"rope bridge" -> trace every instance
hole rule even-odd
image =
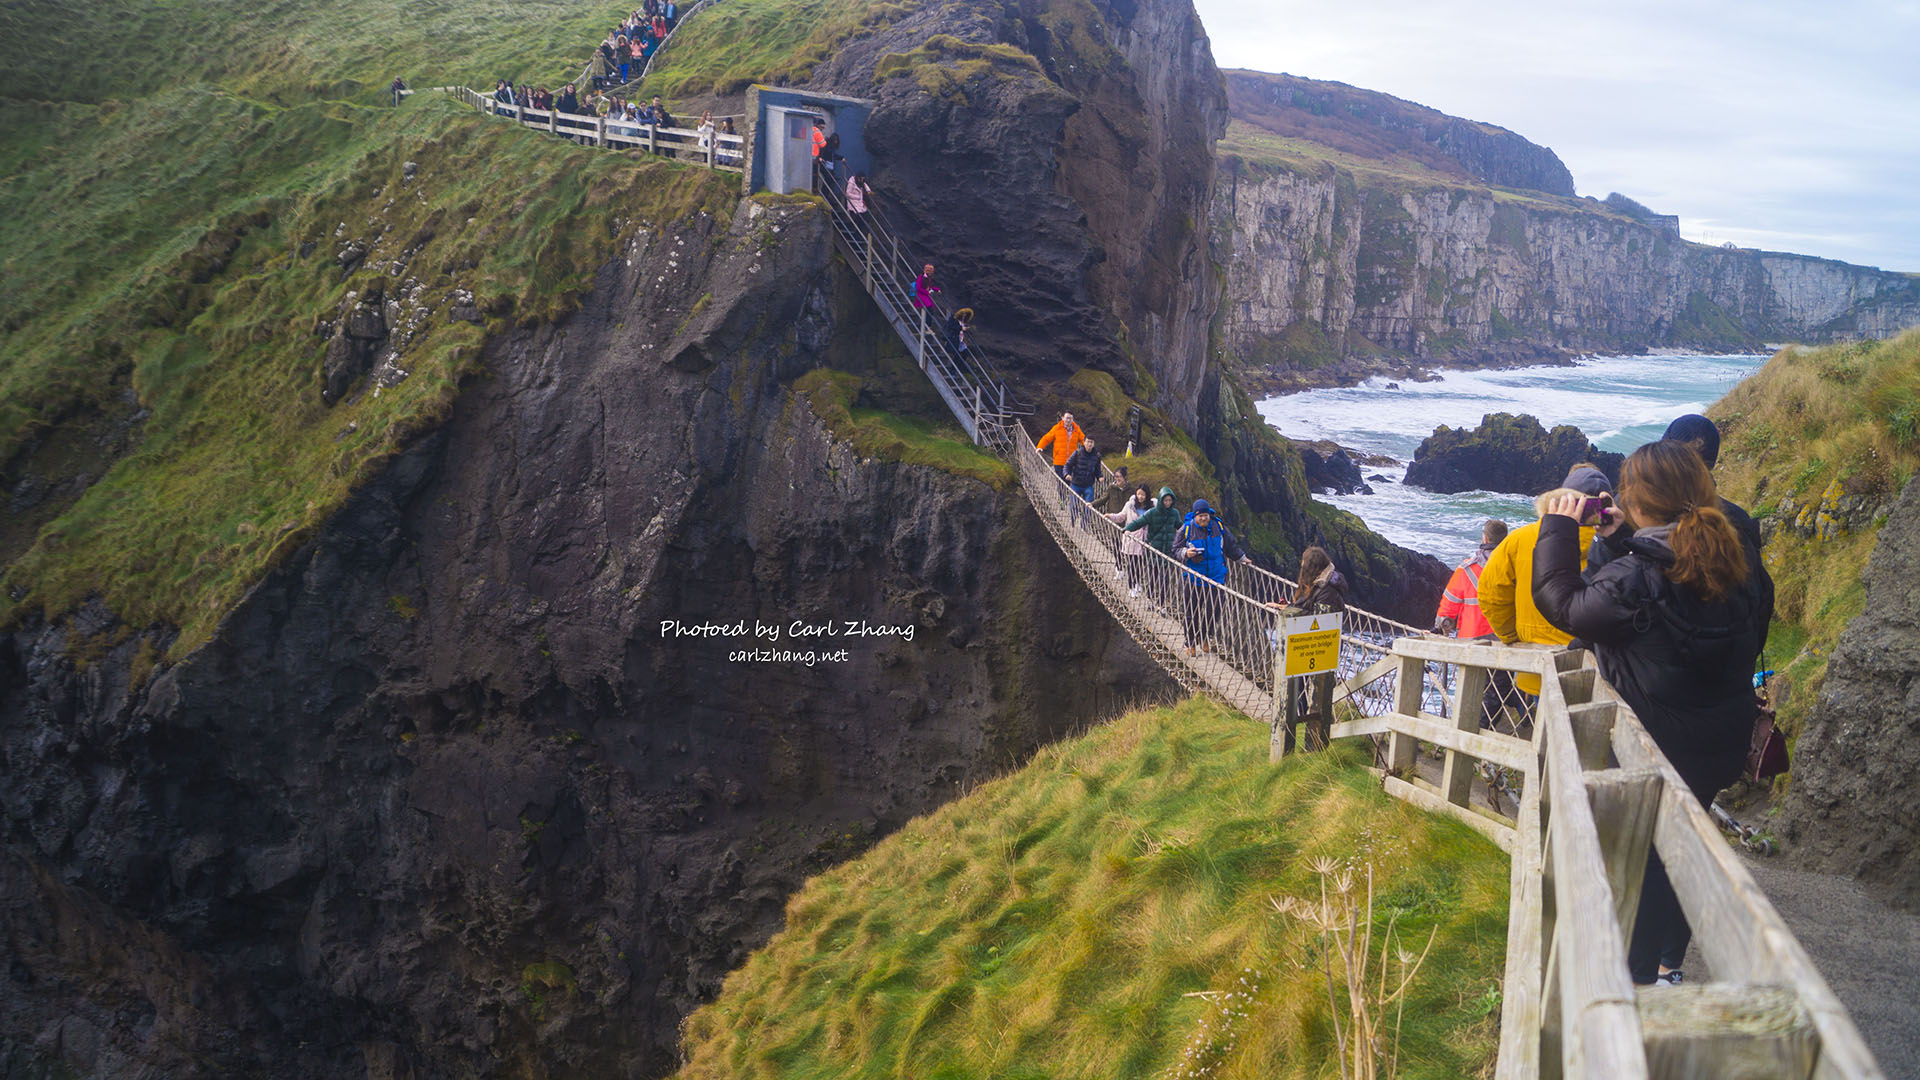
[[[1369,738],[1388,794],[1470,825],[1510,854],[1510,902],[1497,1080],[1555,1077],[1626,1080],[1736,1076],[1828,1080],[1885,1080],[1849,1015],[1634,713],[1604,681],[1587,651],[1501,646],[1439,638],[1359,609],[1348,608],[1334,688],[1318,705],[1326,739]],[[1215,584],[1129,534],[1078,498],[1034,448],[1019,419],[1033,410],[1009,397],[1006,381],[974,346],[961,350],[944,336],[945,307],[913,308],[909,292],[918,268],[875,210],[854,215],[830,173],[822,176],[837,247],[971,439],[1013,460],[1027,500],[1085,584],[1136,641],[1182,685],[1272,724],[1273,756],[1290,750],[1289,723],[1300,684],[1279,676],[1278,610],[1294,593],[1294,582],[1250,565],[1230,564],[1226,582]],[[1716,978],[1640,995],[1629,980],[1626,956],[1649,852],[1658,852]],[[1544,678],[1529,734],[1482,731],[1484,694],[1500,673],[1531,672]],[[1513,797],[1510,814],[1475,804],[1476,777],[1486,777]],[[1421,776],[1419,746],[1441,752],[1435,781]]]

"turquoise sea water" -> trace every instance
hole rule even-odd
[[[1391,482],[1373,481],[1374,495],[1315,497],[1358,514],[1373,530],[1400,544],[1454,564],[1473,549],[1485,519],[1498,516],[1513,525],[1532,520],[1531,498],[1485,492],[1439,495],[1402,485],[1405,463],[1437,425],[1474,427],[1490,412],[1532,413],[1548,428],[1568,422],[1579,427],[1602,449],[1627,452],[1660,435],[1674,416],[1702,411],[1764,363],[1766,356],[1670,356],[1595,357],[1572,366],[1545,366],[1497,371],[1447,372],[1434,382],[1399,381],[1399,389],[1387,389],[1389,380],[1375,379],[1353,388],[1314,390],[1260,401],[1259,410],[1283,435],[1305,439],[1330,439],[1350,448],[1389,456],[1399,463],[1391,467],[1363,466],[1363,475],[1385,475]]]

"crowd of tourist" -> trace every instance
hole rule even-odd
[[[589,118],[605,118],[610,134],[639,139],[647,129],[678,128],[680,124],[656,94],[650,101],[626,98],[617,91],[639,76],[647,61],[680,20],[680,7],[672,0],[645,0],[645,4],[608,32],[596,50],[588,69],[590,92],[582,97],[571,82],[556,89],[498,79],[492,97],[497,115],[512,115],[515,107]],[[739,135],[733,117],[714,118],[708,110],[695,129],[700,159],[713,152],[718,163],[739,166],[742,157],[733,144],[715,137]],[[680,144],[664,141],[655,146],[655,152],[677,158]],[[575,130],[568,137],[582,140],[587,136]],[[395,89],[396,104],[402,90]]]
[[[1691,413],[1674,420],[1660,440],[1640,447],[1624,460],[1617,486],[1594,465],[1575,465],[1560,486],[1536,498],[1537,521],[1509,530],[1500,522],[1488,522],[1480,549],[1456,570],[1439,608],[1437,629],[1471,637],[1593,649],[1602,677],[1620,694],[1703,807],[1748,770],[1756,719],[1755,674],[1773,610],[1773,584],[1760,555],[1760,533],[1747,512],[1718,494],[1711,473],[1719,452],[1719,431],[1708,418]],[[1658,854],[1650,854],[1628,950],[1629,974],[1643,988],[1679,985],[1691,930]],[[1541,688],[1538,675],[1519,674],[1506,697],[1483,701],[1483,722],[1510,708],[1528,712]]]

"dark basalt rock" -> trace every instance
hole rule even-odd
[[[125,636],[104,607],[0,635],[0,971],[0,1059],[6,1075],[363,1077],[661,1076],[675,1067],[678,1022],[782,922],[785,901],[802,881],[1052,740],[1174,686],[1089,595],[1017,492],[927,468],[865,460],[831,436],[787,382],[812,366],[869,364],[879,317],[828,261],[825,222],[813,207],[744,204],[730,233],[699,217],[655,230],[561,323],[496,336],[445,426],[403,453],[246,597],[207,646],[146,678],[140,660],[168,647],[164,632]],[[668,619],[780,627],[780,640],[667,636]],[[915,638],[789,637],[794,625],[840,627],[848,620],[914,627]],[[752,647],[848,652],[843,661],[755,662],[734,655]],[[669,362],[696,340],[711,366],[689,372]],[[85,642],[117,642],[83,663]],[[759,244],[770,213],[782,239]],[[659,281],[670,250],[683,268]]]
[[[1372,494],[1356,463],[1343,448],[1336,447],[1324,454],[1302,446],[1299,450],[1304,468],[1308,487],[1315,493],[1349,495],[1359,493]]]
[[[1548,432],[1533,415],[1497,413],[1484,416],[1480,426],[1470,430],[1442,426],[1422,442],[1408,468],[1405,483],[1431,491],[1443,493],[1482,490],[1534,495],[1560,485],[1573,464],[1593,463],[1617,483],[1623,455],[1598,450],[1576,426],[1560,425]]]
[[[1883,524],[1864,575],[1866,598],[1863,612],[1849,623],[1831,657],[1820,693],[1795,747],[1792,778],[1782,816],[1782,831],[1792,858],[1800,864],[1857,877],[1888,905],[1920,911],[1920,820],[1913,780],[1920,772],[1920,740],[1914,739],[1914,719],[1920,708],[1920,589],[1920,480],[1910,481]]]

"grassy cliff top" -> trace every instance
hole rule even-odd
[[[36,610],[54,616],[96,597],[133,630],[161,623],[179,629],[175,657],[204,641],[234,602],[411,438],[444,418],[461,379],[475,375],[486,334],[568,312],[632,231],[698,214],[729,215],[738,182],[656,160],[590,150],[481,116],[429,91],[390,108],[383,87],[396,72],[420,88],[439,80],[481,82],[494,71],[556,84],[566,78],[619,9],[584,3],[326,5],[313,0],[232,4],[176,0],[133,13],[32,3],[8,7],[1,36],[12,97],[0,100],[0,476],[13,500],[0,521],[0,626]],[[332,408],[319,398],[326,337],[358,304],[381,313],[388,331],[375,371]],[[419,68],[389,69],[399,55],[419,56]],[[167,48],[130,49],[148,31]],[[456,308],[477,311],[479,322],[455,320]]]
[[[1785,728],[1797,736],[1799,720],[1811,706],[1840,633],[1865,604],[1861,577],[1880,522],[1839,535],[1804,537],[1793,527],[1798,521],[1817,528],[1821,516],[1832,517],[1842,499],[1884,504],[1898,495],[1920,466],[1920,329],[1883,341],[1784,349],[1714,406],[1710,413],[1723,432],[1716,478],[1724,494],[1760,517],[1774,517],[1779,525],[1766,549],[1766,563],[1776,584],[1776,622],[1763,663],[1785,675],[1787,695],[1779,704]]]
[[[786,928],[729,977],[719,998],[686,1021],[682,1078],[1027,1077],[1317,1077],[1331,1072],[1334,1040],[1319,934],[1273,908],[1273,898],[1318,898],[1315,858],[1373,876],[1375,945],[1393,920],[1397,941],[1418,953],[1432,932],[1435,942],[1406,1002],[1400,1076],[1459,1078],[1491,1068],[1507,908],[1507,859],[1467,827],[1423,814],[1383,793],[1353,748],[1268,764],[1265,727],[1199,698],[1172,707],[1142,710],[1043,751],[1025,768],[912,823],[862,857],[812,880],[788,903]]]

